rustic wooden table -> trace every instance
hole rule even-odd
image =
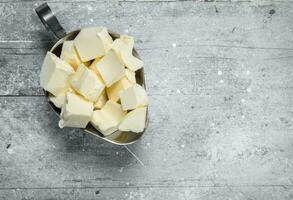
[[[49,0],[48,3],[68,32],[79,27],[102,25],[118,32],[133,35],[136,40],[136,46],[145,62],[146,79],[150,100],[150,120],[149,127],[144,137],[137,143],[128,147],[132,154],[123,147],[113,145],[74,129],[61,129],[57,127],[58,118],[49,107],[39,85],[39,72],[45,52],[52,46],[53,42],[34,12],[34,8],[43,2],[34,0],[0,0],[0,133],[0,199],[154,199],[170,199],[174,200],[193,199],[293,199],[293,58],[293,2],[287,1],[204,2],[184,1],[173,2],[165,1],[141,1]]]

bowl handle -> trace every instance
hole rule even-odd
[[[53,33],[54,36],[58,39],[59,39],[63,38],[66,34],[66,32],[60,24],[56,17],[51,10],[47,3],[43,3],[42,5],[38,6],[35,10],[38,16],[45,27],[49,32]]]

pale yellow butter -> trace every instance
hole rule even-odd
[[[142,107],[144,108],[136,108],[136,109],[131,111],[126,115],[122,121],[119,126],[119,130],[122,131],[129,131],[136,132],[138,133],[143,131],[145,127],[146,121],[146,107]]]
[[[55,96],[51,94],[49,94],[49,99],[57,108],[61,108],[65,102],[66,94],[68,92],[76,93],[75,92],[70,86],[68,89],[68,90],[63,93],[61,93],[56,96]]]
[[[120,38],[115,40],[112,45],[112,49],[115,51],[118,56],[123,62],[127,68],[134,72],[143,67],[143,61],[142,61],[134,56],[133,55],[132,53],[133,49],[134,41],[133,37],[122,35]]]
[[[73,41],[64,41],[62,46],[62,50],[61,53],[60,58],[68,63],[76,70],[78,65],[81,64],[81,60],[77,52]]]
[[[60,93],[62,94],[57,95],[59,96],[49,95],[49,99],[57,108],[61,108],[63,105],[65,101],[65,99],[66,93]]]
[[[104,106],[108,99],[105,88],[103,91],[96,102],[94,104],[94,108],[99,109],[100,109]]]
[[[111,37],[108,33],[107,29],[103,27],[93,27],[89,28],[86,28],[81,30],[74,40],[74,43],[77,50],[82,61],[85,62],[94,59],[98,57],[104,56],[111,46],[112,42],[113,42]]]
[[[119,129],[118,128],[119,124],[126,114],[126,112],[122,110],[121,105],[111,100],[108,100],[101,110],[98,110],[94,111],[91,121],[91,124],[104,135],[108,135],[114,132]]]
[[[107,54],[96,63],[95,66],[102,78],[106,86],[109,87],[116,82],[122,78],[125,74],[125,69],[123,64],[119,58],[117,56],[114,50],[110,49]]]
[[[125,70],[125,71],[127,79],[132,83],[136,83],[136,81],[135,72],[132,71],[128,69]]]
[[[99,97],[105,87],[102,80],[91,70],[82,64],[78,66],[77,70],[73,76],[71,77],[70,82],[73,89],[74,89],[88,100],[92,101],[96,101]]]
[[[130,110],[134,109],[138,107],[142,107],[148,105],[148,98],[146,92],[144,88],[138,84],[134,84],[134,85],[120,92],[120,99],[123,110]]]
[[[46,56],[43,63],[40,75],[40,85],[47,91],[48,91],[55,96],[57,96],[60,94],[66,92],[69,87],[69,80],[70,76],[74,73],[74,70],[71,65],[57,57],[57,56],[50,52],[47,52]]]
[[[90,120],[92,116],[93,112],[93,103],[88,101],[84,99],[80,96],[76,94],[70,93],[72,92],[67,92],[66,95],[65,102],[62,108],[60,116],[61,118],[59,122],[59,128],[68,127],[85,128]]]
[[[97,58],[91,63],[92,64],[88,67],[95,72],[98,76],[100,76],[99,72],[96,67],[97,61],[98,63],[101,59],[102,58]]]
[[[112,87],[106,88],[107,94],[109,98],[110,99],[116,102],[118,101],[120,97],[119,95],[120,91],[121,91],[128,88],[134,84],[132,83],[125,77],[124,77],[117,82],[115,83],[111,86]]]

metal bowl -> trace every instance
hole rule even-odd
[[[65,41],[74,39],[80,31],[80,29],[71,32],[67,34],[59,23],[57,19],[53,14],[49,6],[45,3],[35,9],[42,22],[49,31],[54,33],[55,37],[59,39],[55,44],[49,51],[53,53],[57,56],[60,57],[61,52],[63,43]],[[84,130],[86,132],[94,135],[102,139],[117,145],[125,145],[133,143],[137,141],[144,133],[148,125],[148,108],[147,113],[145,124],[145,128],[143,132],[138,133],[127,131],[129,132],[119,131],[119,130],[110,135],[105,136],[100,132],[96,129],[89,123]],[[145,85],[144,71],[143,68],[136,71],[136,82],[143,87],[146,88]],[[44,90],[44,93],[51,107],[59,117],[60,115],[61,109],[57,108],[53,103],[49,101],[49,97],[50,93]],[[108,32],[114,40],[120,37],[120,34],[110,31]],[[133,51],[133,55],[138,58],[141,58],[134,48]]]

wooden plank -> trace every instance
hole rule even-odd
[[[186,2],[142,3],[97,2],[83,3],[74,2],[65,4],[61,3],[50,3],[50,5],[60,21],[68,31],[83,27],[97,25],[103,25],[118,32],[127,32],[135,36],[136,39],[143,42],[148,42],[153,47],[172,46],[173,41],[179,45],[186,45],[199,44],[241,46],[264,47],[278,48],[279,47],[292,47],[287,41],[292,41],[291,32],[292,26],[288,17],[292,15],[292,4],[288,3],[279,3],[268,5],[260,5],[252,3],[234,4],[221,3],[217,4],[217,13],[214,4]],[[1,17],[4,24],[9,28],[0,30],[0,39],[4,41],[33,41],[48,40],[47,36],[44,32],[44,28],[33,11],[34,3],[27,3],[25,4],[3,4],[0,8],[2,13]],[[271,40],[273,35],[279,35],[279,41]],[[276,12],[273,14],[269,14],[272,9]],[[13,27],[10,25],[12,21],[15,22]],[[13,13],[19,13],[19,15],[13,15]]]
[[[204,88],[205,92],[211,92],[217,84],[234,91],[245,94],[245,89],[253,83],[259,86],[272,87],[284,87],[291,79],[288,75],[292,74],[291,65],[293,47],[292,24],[289,16],[293,14],[292,4],[280,4],[265,6],[257,6],[253,4],[217,4],[217,12],[212,4],[194,4],[190,2],[175,3],[150,3],[132,4],[127,2],[122,4],[108,3],[93,3],[83,4],[70,3],[66,4],[52,3],[52,9],[56,11],[58,17],[69,31],[81,25],[86,26],[97,24],[105,25],[115,30],[126,31],[135,36],[137,46],[145,62],[147,83],[151,94],[166,95],[175,93],[179,90],[185,94],[200,94],[198,88]],[[0,6],[0,10],[4,13],[1,17],[3,22],[9,28],[0,30],[0,50],[2,57],[0,61],[1,70],[0,75],[0,95],[42,95],[38,80],[38,76],[43,57],[46,51],[53,44],[41,23],[31,9],[34,3],[27,3],[23,5],[17,4],[13,5],[13,10],[10,5]],[[248,70],[254,73],[250,76],[244,75]],[[222,78],[216,74],[219,70],[223,72]],[[268,14],[271,9],[276,10],[274,15]],[[16,18],[12,12],[20,13]],[[25,25],[18,20],[27,21]],[[10,25],[12,21],[16,22],[14,26]],[[219,84],[222,79],[225,84]],[[87,16],[94,21],[87,20]],[[278,39],[273,38],[278,35]],[[282,83],[283,79],[287,83]]]
[[[145,136],[141,141],[128,147],[139,157],[143,165],[134,158],[124,147],[111,145],[75,129],[59,129],[57,125],[58,119],[50,109],[43,97],[0,97],[0,145],[2,149],[0,153],[1,160],[0,171],[1,177],[0,188],[30,188],[93,187],[187,187],[200,186],[205,187],[228,186],[282,186],[291,188],[293,178],[292,141],[292,108],[290,100],[284,96],[288,91],[273,91],[269,99],[259,97],[250,101],[249,105],[242,105],[234,99],[224,102],[223,97],[201,96],[191,96],[177,95],[168,97],[162,96],[151,96],[150,113],[150,124]]]
[[[208,46],[195,46],[193,47],[184,47],[157,49],[140,49],[140,52],[145,62],[146,79],[149,92],[152,95],[171,95],[175,93],[180,93],[188,95],[199,95],[203,93],[218,94],[222,93],[227,94],[235,94],[240,98],[244,98],[248,95],[246,89],[250,88],[255,92],[260,92],[265,95],[272,89],[292,90],[292,79],[293,71],[291,67],[293,50],[275,49],[249,49]],[[16,50],[0,50],[0,52],[3,56],[0,60],[1,65],[0,78],[0,95],[41,95],[42,93],[39,83],[39,75],[42,61],[44,57],[45,51],[41,49],[18,49]],[[12,51],[11,55],[9,51]]]
[[[267,0],[263,1],[255,0],[209,0],[109,0],[106,2],[119,2],[123,3],[127,2],[132,3],[141,3],[150,2],[154,3],[159,2],[187,2],[185,1],[196,3],[211,3],[215,4],[220,3],[255,3],[259,5],[277,3],[283,3],[292,2],[292,0]],[[44,2],[53,3],[58,2],[63,4],[75,2],[78,3],[93,3],[97,2],[102,3],[106,1],[104,0],[58,0],[47,0]],[[43,2],[42,0],[0,0],[0,3],[22,3],[20,4],[28,3],[32,3],[39,4]]]
[[[31,1],[8,3],[0,3],[1,28],[0,33],[0,139],[0,199],[159,199],[231,199],[293,199],[293,175],[292,143],[293,111],[292,104],[293,84],[292,53],[293,49],[292,24],[293,5],[288,2],[218,3],[172,2],[128,2],[64,1],[60,2],[50,1],[50,5],[67,30],[72,30],[80,26],[104,25],[119,32],[135,35],[136,44],[145,62],[147,85],[150,98],[150,124],[145,136],[137,143],[128,147],[137,156],[139,161],[123,147],[109,144],[75,129],[59,129],[57,125],[58,119],[49,107],[39,87],[38,76],[42,60],[46,51],[53,43],[32,10],[40,1]]]
[[[205,188],[199,187],[189,187],[166,189],[168,188],[143,188],[137,187],[133,188],[128,187],[124,188],[94,188],[60,189],[20,189],[16,190],[0,191],[0,196],[2,200],[21,199],[36,199],[40,200],[55,199],[61,200],[74,199],[96,199],[119,200],[143,199],[153,200],[164,197],[165,198],[181,200],[188,199],[222,200],[233,199],[245,200],[248,199],[274,199],[291,200],[293,197],[293,193],[292,188],[280,187],[258,187],[252,188],[242,187],[238,188],[232,187],[209,187]]]

